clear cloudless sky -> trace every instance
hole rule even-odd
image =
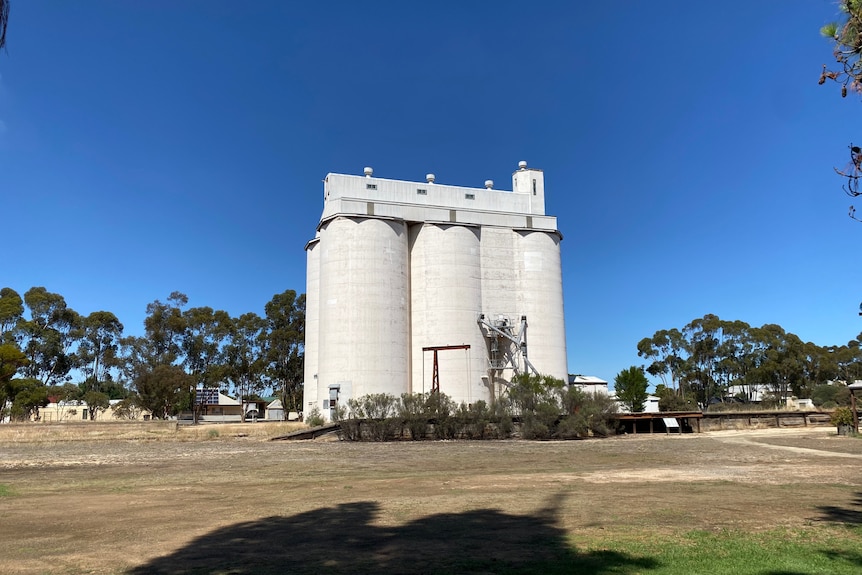
[[[519,159],[545,171],[547,213],[557,216],[561,232],[569,371],[611,380],[623,368],[644,363],[635,351],[638,340],[709,314],[758,326],[772,322],[818,345],[844,344],[862,331],[859,247],[862,225],[846,217],[851,202],[831,168],[846,164],[849,142],[862,142],[862,100],[857,94],[841,100],[837,84],[817,85],[821,65],[832,61],[831,44],[817,33],[820,26],[839,17],[834,0],[730,0],[718,3],[686,0],[476,1],[394,2],[251,0],[114,1],[12,0],[6,51],[0,54],[0,284],[22,293],[36,285],[60,293],[77,312],[113,311],[130,334],[141,335],[146,304],[178,290],[189,295],[189,305],[262,314],[265,303],[287,288],[305,292],[305,244],[313,235],[323,207],[322,180],[328,172],[359,174],[369,165],[379,177],[420,181],[432,171],[441,183],[480,187],[487,178],[508,190]]]

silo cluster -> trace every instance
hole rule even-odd
[[[545,215],[543,173],[522,163],[513,175],[513,191],[494,190],[489,180],[483,189],[442,185],[430,173],[423,183],[375,178],[369,167],[363,176],[328,174],[324,186],[324,211],[314,239],[308,243],[304,407],[306,414],[317,406],[327,419],[335,404],[372,393],[402,394],[431,391],[434,386],[457,402],[491,401],[518,372],[533,370],[566,380],[567,374],[560,252],[561,237],[554,217]]]

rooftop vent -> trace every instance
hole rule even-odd
[[[520,170],[525,170],[527,166],[527,162],[522,160],[522,161],[519,162],[518,166]]]
[[[364,169],[364,173],[366,177],[370,178],[373,174],[373,168],[369,167],[365,167]]]
[[[484,184],[486,189],[492,190],[494,184],[493,180],[489,180],[486,180]]]
[[[426,174],[426,181],[429,183],[434,183],[435,181],[435,175],[432,173],[428,173],[430,174]]]

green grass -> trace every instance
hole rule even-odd
[[[5,484],[0,484],[0,497],[8,497],[16,495],[13,489],[9,485]]]
[[[862,526],[831,525],[806,529],[787,530],[783,529],[760,532],[723,531],[715,532],[693,531],[667,539],[651,535],[640,537],[623,534],[610,534],[607,539],[573,540],[579,562],[585,560],[579,567],[585,573],[615,573],[654,575],[690,575],[694,574],[729,575],[852,575],[862,572]]]
[[[440,557],[424,573],[434,574],[453,573],[494,573],[500,575],[858,575],[862,570],[862,526],[829,525],[795,530],[780,529],[763,532],[725,531],[716,532],[692,531],[679,534],[648,534],[640,536],[633,532],[613,532],[596,535],[572,537],[568,548],[560,548],[553,544],[547,549],[541,549],[541,542],[535,542],[519,557],[472,556],[468,548],[461,549],[461,555]],[[364,565],[361,560],[351,564],[348,571],[334,565],[331,573],[379,573],[380,565],[372,561]],[[264,564],[256,566],[257,573],[278,573],[278,566]],[[296,573],[316,573],[315,569],[305,570],[300,567]],[[404,565],[405,571],[414,572],[415,565]]]

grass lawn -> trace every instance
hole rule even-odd
[[[642,436],[572,442],[451,442],[355,443],[333,441],[275,442],[267,440],[284,428],[223,426],[197,429],[101,428],[80,424],[77,429],[0,428],[0,574],[150,574],[369,573],[716,574],[797,575],[862,573],[862,440],[836,437],[832,429],[776,430],[677,436]]]

